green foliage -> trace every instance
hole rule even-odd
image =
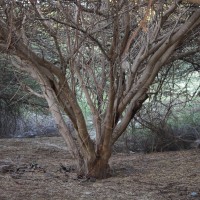
[[[183,110],[177,112],[175,109],[173,116],[170,116],[168,120],[168,125],[169,123],[172,127],[176,127],[178,128],[184,125],[192,126],[194,127],[200,125],[200,114],[199,110],[200,108],[196,106],[195,102],[192,102],[193,106],[193,107],[186,105]]]

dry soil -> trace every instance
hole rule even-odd
[[[81,199],[88,200],[119,200],[123,199],[138,200],[193,200],[200,200],[200,149],[193,150],[172,152],[154,153],[149,154],[137,153],[124,154],[124,153],[112,155],[110,162],[113,172],[113,177],[103,180],[89,181],[76,179],[76,174],[73,169],[73,161],[68,152],[65,144],[61,137],[52,137],[50,138],[7,139],[0,139],[0,200],[77,200]]]

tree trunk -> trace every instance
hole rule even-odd
[[[94,161],[90,162],[89,160],[87,168],[88,168],[87,178],[88,177],[92,177],[100,179],[107,178],[111,176],[111,170],[108,162],[110,157],[111,157],[111,151],[109,152],[104,152],[102,151],[96,158]]]

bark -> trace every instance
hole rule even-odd
[[[23,60],[21,60],[17,57],[14,58],[16,59],[12,59],[12,64],[16,67],[24,70],[28,72],[40,85],[43,92],[43,95],[47,102],[51,113],[54,118],[55,121],[60,134],[63,138],[67,145],[69,153],[70,153],[75,162],[75,164],[77,168],[77,173],[80,174],[85,174],[87,170],[87,166],[85,160],[83,159],[88,157],[84,155],[84,150],[83,148],[81,153],[81,149],[76,141],[77,138],[73,138],[73,134],[67,126],[63,118],[58,100],[54,90],[47,76],[34,66],[32,66],[32,63],[28,63],[30,64],[28,65],[33,67],[26,68],[26,62],[25,64]]]
[[[99,154],[94,161],[90,162],[88,162],[88,170],[87,177],[92,177],[100,179],[107,178],[110,176],[111,176],[111,170],[108,162],[111,156],[111,149],[109,150],[103,151],[99,153]]]

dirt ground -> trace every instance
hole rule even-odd
[[[121,154],[114,154],[110,161],[113,172],[113,177],[107,179],[94,181],[77,180],[73,168],[73,161],[67,151],[65,144],[60,137],[53,137],[49,138],[8,139],[0,139],[0,200],[77,200],[81,199],[88,200],[119,200],[123,199],[140,200],[185,200],[189,199],[200,200],[200,149],[185,151],[157,153],[145,154],[141,153]]]

